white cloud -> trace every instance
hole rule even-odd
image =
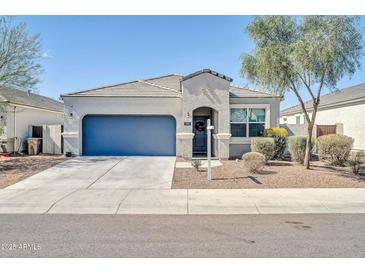
[[[41,56],[43,57],[41,58],[49,59],[55,57],[51,54],[51,50],[46,50],[48,51],[43,52]]]

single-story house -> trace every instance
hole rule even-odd
[[[19,151],[23,151],[27,149],[27,139],[29,137],[29,126],[37,126],[59,124],[63,124],[63,120],[64,106],[62,101],[52,99],[48,97],[42,96],[34,93],[22,91],[17,89],[5,87],[0,87],[0,140],[4,146],[5,144],[7,152]]]
[[[231,85],[232,79],[222,74],[209,69],[204,69],[185,76],[171,74],[149,79],[132,81],[120,84],[112,85],[61,95],[65,105],[64,139],[65,151],[78,155],[174,155],[188,159],[195,157],[206,157],[207,149],[207,120],[210,119],[214,129],[212,135],[212,155],[223,160],[232,157],[240,157],[246,151],[250,151],[250,137],[261,135],[263,128],[279,126],[279,110],[280,98],[267,93],[255,91]]]
[[[354,138],[354,150],[365,150],[365,83],[342,89],[335,92],[331,92],[321,97],[320,103],[316,118],[315,135],[318,136],[331,133],[343,134]],[[294,131],[306,131],[306,123],[300,105],[298,105],[282,110],[280,114],[280,124]],[[311,115],[312,105],[312,101],[307,101],[305,105]]]

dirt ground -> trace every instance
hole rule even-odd
[[[0,158],[0,189],[6,187],[22,180],[26,178],[66,160],[64,156],[35,155],[37,156],[20,156],[18,157]]]
[[[319,161],[312,162],[312,167],[309,171],[301,165],[287,161],[270,161],[260,174],[250,174],[245,168],[242,161],[229,160],[227,161],[222,161],[222,166],[212,168],[212,181],[207,181],[207,174],[206,170],[198,171],[192,168],[175,168],[172,188],[177,189],[228,189],[251,188],[361,188],[365,187],[365,176],[354,175],[348,167],[331,167]]]

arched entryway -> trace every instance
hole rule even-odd
[[[218,112],[212,108],[208,107],[198,107],[193,112],[193,120],[192,131],[194,134],[192,147],[192,151],[193,157],[198,158],[203,158],[207,156],[207,122],[209,118],[211,122],[215,129],[212,131],[212,156],[218,155],[216,141],[213,135],[218,132]]]

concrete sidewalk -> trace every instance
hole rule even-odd
[[[82,189],[65,188],[61,189],[49,189],[40,188],[36,189],[0,189],[0,213],[23,213],[46,214],[179,214],[276,214],[341,213],[365,213],[365,189],[244,189],[220,190],[176,189],[98,189],[94,188]]]

